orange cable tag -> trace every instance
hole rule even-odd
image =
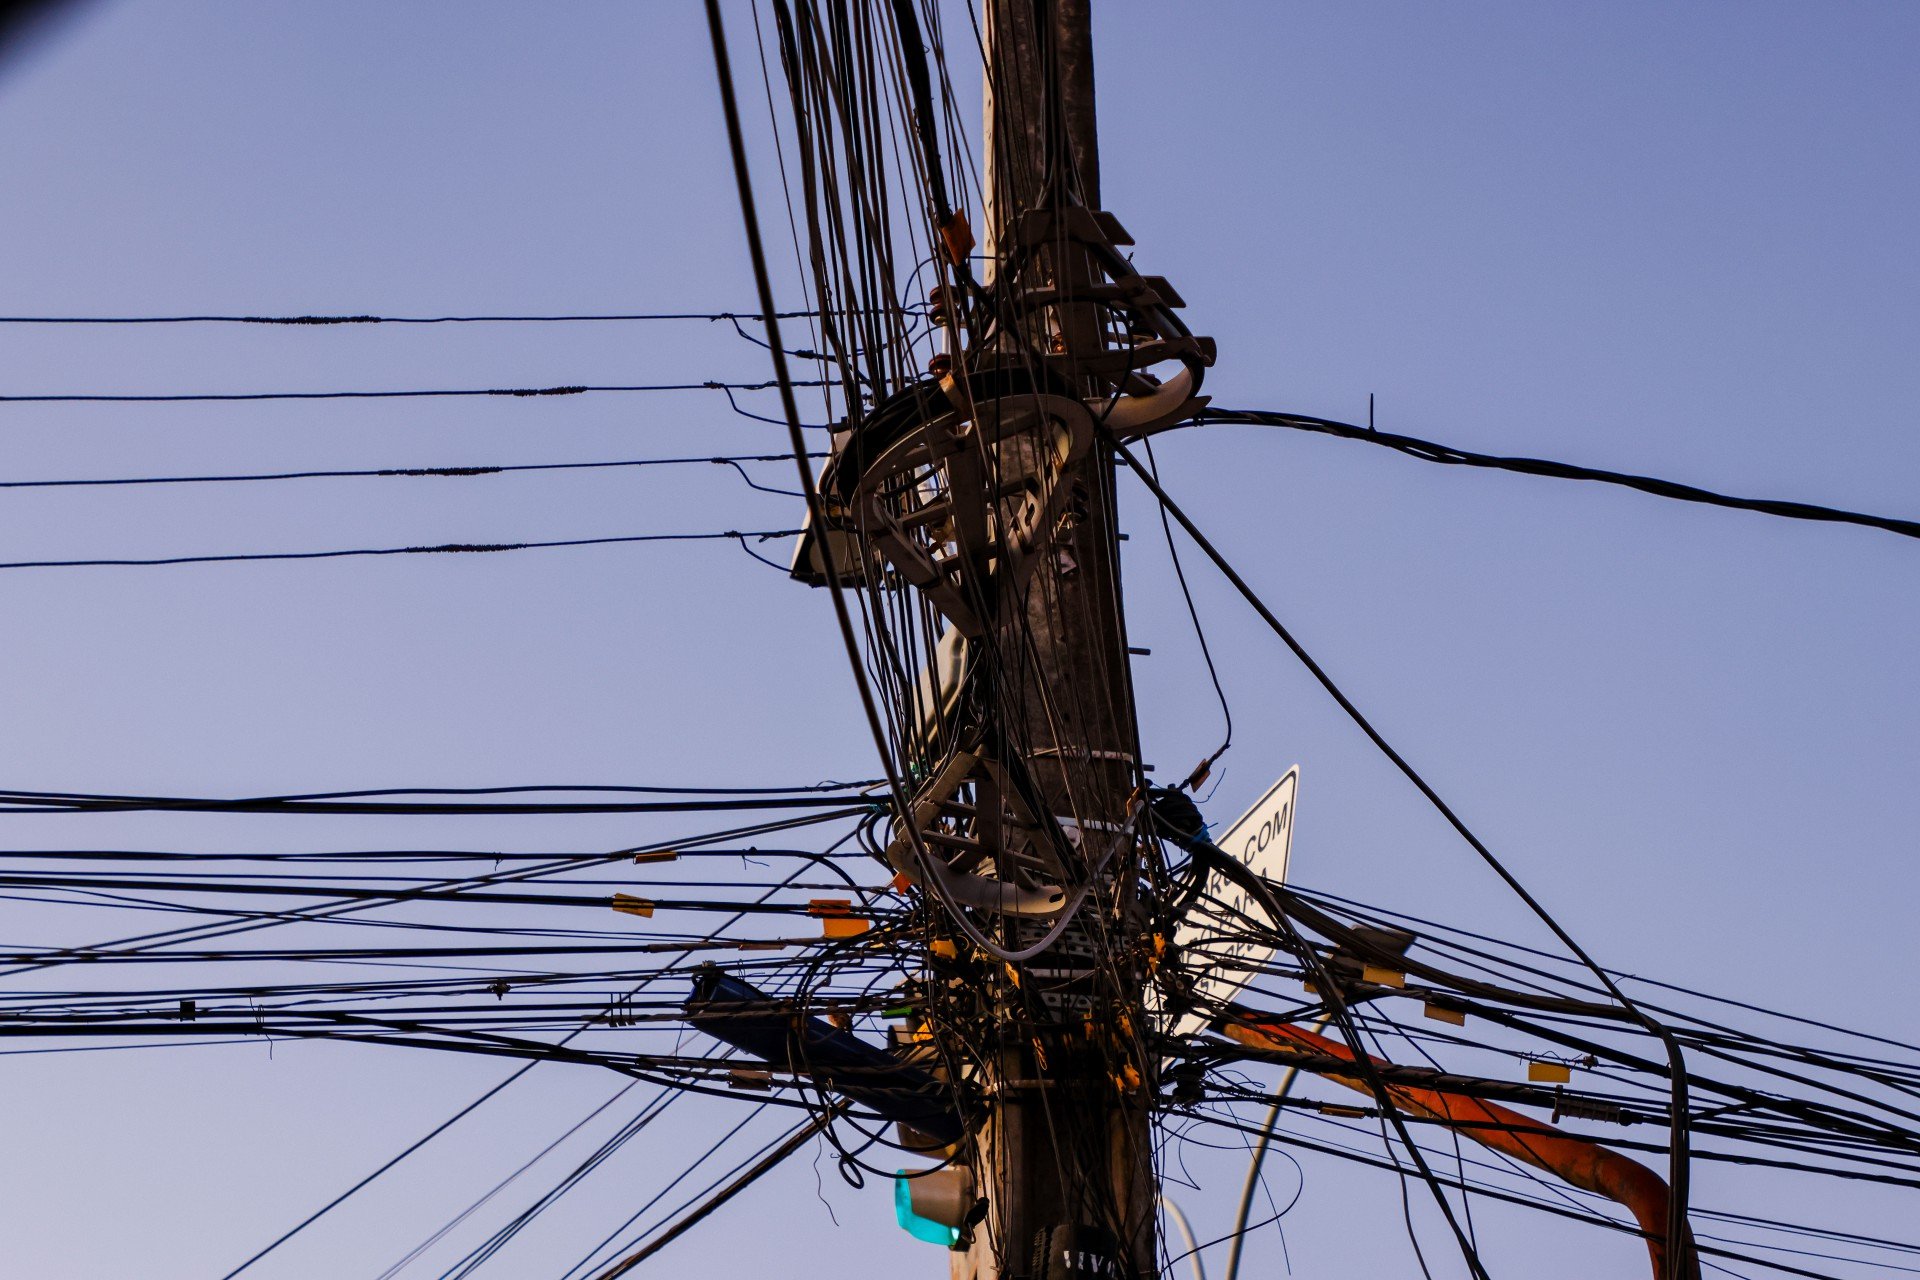
[[[975,245],[975,239],[964,210],[955,210],[947,222],[941,229],[941,236],[951,262],[957,266],[964,264]]]

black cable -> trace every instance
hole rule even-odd
[[[610,903],[606,894],[542,894],[423,888],[376,889],[337,883],[266,884],[240,881],[212,881],[94,876],[80,877],[47,875],[25,876],[0,875],[0,886],[15,888],[63,888],[144,889],[243,896],[278,896],[309,897],[321,894],[344,901],[444,902],[468,905],[499,904],[580,907],[603,911]],[[656,897],[649,900],[652,908],[659,911],[750,912],[775,915],[809,912],[807,902],[752,907],[727,901]],[[869,907],[864,914],[876,914],[879,909]]]
[[[91,812],[170,811],[240,813],[456,816],[464,815],[710,812],[792,808],[842,809],[846,816],[857,816],[866,810],[851,797],[827,795],[776,795],[754,798],[644,801],[510,802],[451,803],[260,798],[221,798],[83,794],[0,790],[0,812]],[[821,821],[839,815],[824,814]]]
[[[403,1150],[224,1275],[220,1280],[232,1280],[256,1263],[432,1140],[461,1119],[528,1073],[543,1060],[536,1058],[526,1063]]]
[[[41,325],[159,325],[207,323],[282,326],[319,326],[373,324],[419,325],[501,323],[635,322],[656,321],[761,321],[766,317],[750,312],[664,312],[654,313],[509,314],[487,315],[402,316],[362,314],[252,315],[211,314],[128,316],[0,316],[0,324]],[[777,312],[777,318],[805,318],[818,314],[810,311]]]
[[[1125,446],[1115,442],[1114,449],[1229,581],[1366,736],[1415,787],[1485,863],[1582,964],[1593,973],[1619,1006],[1665,1047],[1673,1099],[1670,1139],[1668,1254],[1669,1280],[1683,1276],[1686,1233],[1688,1122],[1686,1072],[1680,1047],[1669,1030],[1642,1010],[1518,880],[1399,752],[1392,747],[1199,529]]]
[[[778,384],[771,382],[747,383],[708,381],[695,383],[600,385],[571,384],[545,387],[298,391],[230,393],[167,393],[157,394],[69,393],[0,395],[0,403],[138,403],[289,401],[473,397],[506,397],[527,398],[592,394],[706,391],[754,391],[772,389]],[[800,382],[793,385],[826,386],[838,383],[817,380]]]
[[[192,564],[313,560],[431,554],[480,554],[528,550],[630,544],[703,541],[734,541],[746,546],[749,539],[760,542],[797,536],[801,530],[729,531],[720,532],[672,533],[506,543],[468,543],[276,553],[234,553],[147,558],[105,558],[0,562],[0,570],[114,567],[153,567]]]
[[[298,852],[228,852],[214,853],[145,849],[31,849],[11,848],[0,851],[0,861],[33,860],[37,861],[68,860],[87,862],[259,862],[276,863],[409,864],[548,861],[555,858],[596,856],[574,851],[515,851],[484,849],[363,849]],[[676,850],[676,858],[743,857],[821,857],[806,850],[753,847],[746,850]],[[835,855],[851,859],[867,857],[863,852]]]
[[[534,1058],[430,1132],[268,1245],[224,1276],[221,1280],[231,1280],[407,1157],[466,1115],[516,1081],[546,1058]],[[558,1050],[590,1026],[591,1022],[578,1026],[554,1048]]]
[[[789,572],[789,566],[759,553],[747,542],[743,541],[738,544],[742,551],[761,564],[776,571],[784,573]]]
[[[601,1272],[595,1280],[615,1280],[668,1245],[789,1157],[831,1122],[832,1112],[814,1117],[790,1132],[785,1139],[746,1170],[685,1215],[667,1227],[662,1234],[642,1248]]]
[[[1212,844],[1196,844],[1192,850],[1197,861],[1204,860],[1212,869],[1247,892],[1286,939],[1288,947],[1313,970],[1315,984],[1327,997],[1327,1011],[1348,1046],[1352,1062],[1380,1106],[1383,1147],[1400,1180],[1403,1214],[1407,1234],[1423,1274],[1430,1276],[1414,1227],[1405,1171],[1394,1154],[1385,1130],[1390,1126],[1430,1191],[1472,1275],[1478,1280],[1490,1280],[1475,1246],[1457,1220],[1440,1181],[1411,1135],[1401,1112],[1383,1082],[1379,1065],[1367,1050],[1339,982],[1317,952],[1306,943],[1281,902],[1260,877]]]
[[[1527,1197],[1489,1185],[1473,1188],[1482,1196],[1629,1235],[1644,1237],[1638,1229],[1588,1211],[1578,1210],[1556,1203]],[[1279,1134],[1277,1139],[1287,1145],[1390,1172],[1393,1168],[1385,1159],[1336,1145],[1324,1144],[1293,1134]],[[1813,1280],[1836,1280],[1827,1274],[1809,1271],[1703,1244],[1697,1249],[1700,1254],[1753,1263],[1794,1275],[1809,1277]],[[1205,1122],[1232,1130],[1247,1132],[1252,1128],[1231,1118],[1201,1116]],[[1464,1191],[1468,1189],[1452,1178],[1440,1173],[1438,1181]]]
[[[617,1091],[519,1166],[380,1274],[375,1280],[390,1280],[510,1185],[639,1084],[639,1080],[629,1080]]]
[[[1230,704],[1222,685],[1205,631],[1195,605],[1173,535],[1166,509],[1162,506],[1159,513],[1170,561],[1198,642],[1207,671],[1222,712],[1224,724],[1223,740],[1220,746],[1197,766],[1182,785],[1191,791],[1199,787],[1212,767],[1231,747],[1233,735],[1233,718]],[[1143,443],[1150,467],[1157,478],[1157,462],[1154,458],[1151,441],[1146,439]]]
[[[105,956],[133,957],[167,946],[271,928],[298,920],[329,920],[366,911],[369,904],[350,900],[337,900],[317,907],[241,924],[194,926],[124,937],[78,948],[66,948],[22,958],[0,972],[0,977],[72,963],[94,962]],[[859,811],[840,810],[765,823],[716,834],[652,846],[659,849],[682,847],[824,823],[859,815]],[[561,856],[549,864],[537,864],[526,871],[498,872],[481,876],[458,877],[438,882],[440,887],[474,886],[519,880],[605,860],[605,855]],[[708,802],[695,802],[698,807],[706,807]],[[635,850],[621,850],[621,857]]]
[[[1195,425],[1230,424],[1272,426],[1319,433],[1376,444],[1428,462],[1503,470],[1546,477],[1604,483],[1630,488],[1654,496],[1793,519],[1851,524],[1883,530],[1910,538],[1920,538],[1920,521],[1869,514],[1788,500],[1742,498],[1668,480],[1542,459],[1482,454],[1415,437],[1379,432],[1347,423],[1288,413],[1207,408],[1193,419]]]
[[[499,1253],[529,1225],[608,1161],[677,1101],[688,1095],[664,1087],[639,1113],[627,1121],[583,1160],[561,1178],[559,1182],[462,1257],[441,1271],[440,1280],[458,1280],[473,1273]]]
[[[791,378],[776,319],[767,320],[769,346],[799,481],[806,498],[811,526],[820,532],[818,544],[831,601],[868,724],[886,776],[890,798],[923,866],[929,858],[907,808],[907,795],[895,770],[889,741],[871,688],[826,531],[832,527],[808,463],[794,388],[800,385],[828,385],[799,383]],[[722,18],[717,0],[707,0],[706,11],[744,227],[763,315],[775,316],[772,287],[759,225]]]
[[[785,786],[735,787],[638,785],[634,784],[529,784],[459,787],[398,787],[281,794],[253,798],[262,801],[317,801],[367,799],[406,796],[471,796],[539,793],[597,793],[663,795],[772,796],[859,791],[878,785],[880,779],[831,781]],[[41,793],[45,794],[76,795],[81,793]]]
[[[0,480],[0,489],[21,489],[249,482],[347,478],[373,478],[476,477],[508,473],[664,466],[704,463],[736,466],[747,463],[789,461],[790,454],[770,455],[729,455],[532,464],[494,464],[292,471],[288,472],[26,480]],[[749,486],[762,488],[748,478]],[[809,457],[826,457],[816,452]]]

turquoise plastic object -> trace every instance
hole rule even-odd
[[[950,1248],[959,1240],[960,1231],[914,1213],[911,1201],[911,1181],[902,1170],[895,1180],[895,1207],[898,1225],[916,1239]]]

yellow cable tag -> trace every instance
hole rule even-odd
[[[1362,980],[1367,983],[1397,988],[1404,988],[1406,981],[1404,973],[1390,968],[1368,964],[1363,967]]]

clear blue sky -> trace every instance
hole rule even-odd
[[[1103,4],[1096,14],[1106,202],[1220,345],[1217,403],[1355,418],[1476,449],[1562,458],[1749,493],[1920,515],[1919,9],[1903,4]],[[1678,506],[1619,491],[1431,467],[1342,441],[1215,427],[1159,446],[1166,482],[1380,725],[1600,959],[1616,967],[1913,1039],[1920,1025],[1909,977],[1920,868],[1920,545],[1888,535]],[[590,311],[752,308],[699,7],[679,4],[119,3],[100,3],[0,80],[0,310],[12,313]],[[787,783],[873,768],[825,601],[724,544],[439,559],[0,573],[0,785],[191,794],[529,782]],[[0,1223],[9,1274],[64,1280],[216,1276],[502,1075],[498,1063],[381,1049],[249,1046],[0,1058]],[[793,524],[794,504],[705,469],[226,491],[25,492],[0,499],[0,560],[559,538]],[[699,393],[620,400],[150,406],[0,405],[4,478],[582,459],[781,446]],[[522,384],[763,378],[760,353],[713,325],[432,330],[15,329],[0,333],[0,393]],[[1304,770],[1293,868],[1304,884],[1530,940],[1514,905],[1217,581],[1193,575],[1241,730],[1209,816],[1229,819],[1290,763]],[[371,1276],[618,1086],[588,1070],[550,1066],[257,1273],[272,1278]],[[941,1255],[895,1230],[884,1190],[855,1194],[803,1160],[678,1246],[663,1275],[944,1275]],[[1169,774],[1211,749],[1217,715],[1146,508],[1132,495],[1127,569],[1148,753]],[[1309,1159],[1283,1234],[1293,1276],[1414,1275],[1392,1181]],[[637,1142],[495,1264],[514,1277],[561,1270],[740,1112],[703,1100]],[[228,818],[7,818],[0,842],[235,848],[411,840],[374,821],[317,820],[296,833]],[[1639,1245],[1487,1208],[1480,1226],[1494,1274],[1642,1274]],[[450,821],[435,838],[532,847],[612,847],[671,832],[656,822]],[[1205,1234],[1226,1224],[1241,1158],[1195,1151],[1175,1195]],[[0,942],[73,942],[101,935],[100,914],[0,902]],[[1782,1207],[1759,1183],[1703,1168],[1695,1199],[1754,1213]],[[1821,1191],[1835,1221],[1885,1226],[1894,1202]],[[1280,1231],[1255,1241],[1255,1275],[1281,1274]]]

